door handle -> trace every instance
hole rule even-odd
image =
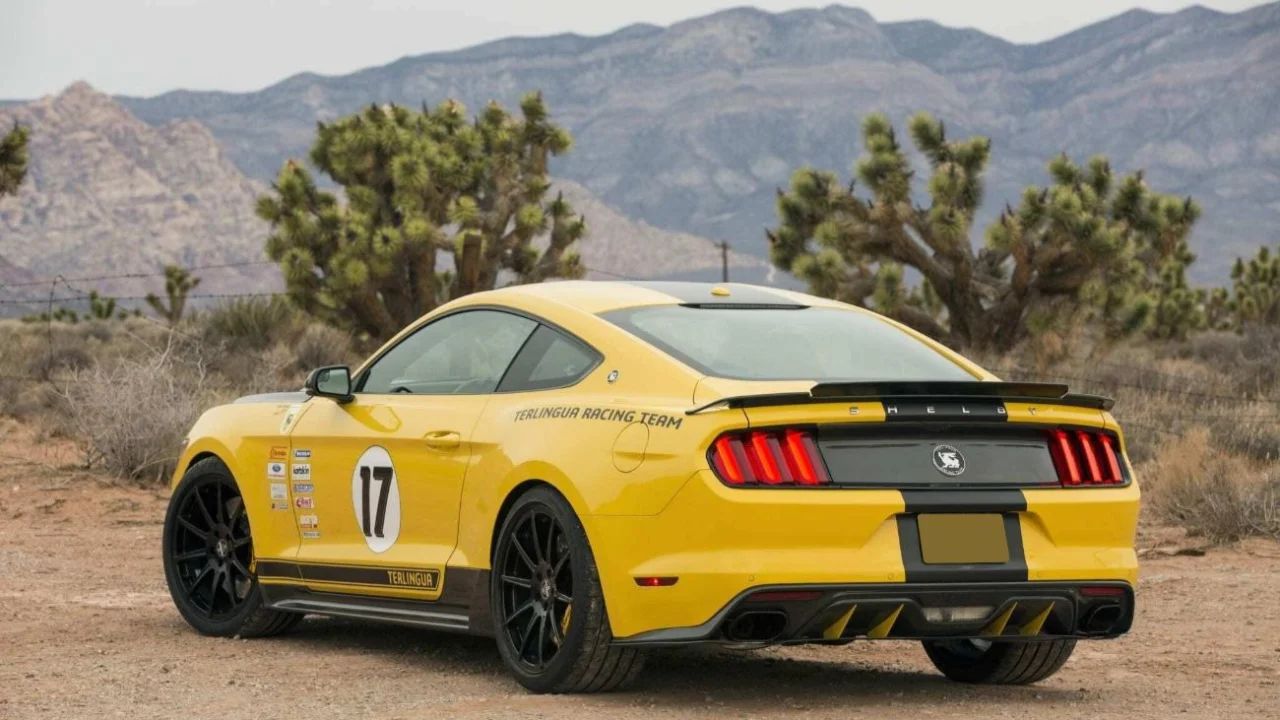
[[[434,431],[426,434],[423,439],[426,445],[432,448],[445,450],[450,449],[455,449],[460,446],[461,440],[460,432],[452,431]]]

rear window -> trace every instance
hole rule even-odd
[[[828,308],[766,309],[719,308],[715,309],[670,305],[627,309],[606,313],[602,316],[704,374],[726,378],[756,380],[872,381],[893,380],[974,380],[975,376],[922,342],[869,314]]]

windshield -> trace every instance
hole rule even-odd
[[[717,377],[754,380],[873,381],[898,380],[977,380],[974,376],[921,341],[870,314],[829,308],[766,309],[720,308],[715,309],[668,305],[615,310],[601,316],[703,373]]]

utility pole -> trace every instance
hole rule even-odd
[[[727,241],[722,241],[716,244],[721,251],[722,269],[722,282],[729,283],[729,255],[729,245]]]

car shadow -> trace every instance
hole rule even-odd
[[[886,667],[882,657],[864,658],[855,646],[833,649],[821,660],[785,656],[774,650],[742,651],[708,647],[652,650],[639,681],[628,691],[591,697],[590,704],[599,706],[642,705],[659,709],[711,705],[762,712],[843,707],[853,700],[861,707],[920,704],[935,707],[939,700],[957,702],[969,701],[1020,702],[1068,701],[1087,704],[1099,696],[1084,697],[1071,688],[1036,686],[977,686],[955,683],[930,670],[902,669],[900,661]],[[341,651],[355,648],[431,671],[467,674],[493,682],[497,691],[516,692],[519,686],[507,674],[492,639],[334,618],[310,618],[280,641],[309,646],[318,651]]]

